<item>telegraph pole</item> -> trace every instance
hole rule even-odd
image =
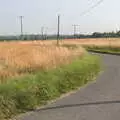
[[[41,27],[41,32],[42,40],[44,40],[44,27]]]
[[[76,30],[78,26],[81,26],[79,25],[73,25],[73,30],[74,34],[73,32],[74,38],[75,39],[76,34]]]
[[[21,38],[22,40],[23,32],[23,16],[19,16],[20,20],[20,24],[21,34]]]
[[[59,45],[59,41],[60,37],[59,39],[60,35],[60,15],[58,15],[58,24],[57,37],[57,45]]]
[[[75,39],[76,31],[76,25],[73,25],[73,29],[74,33],[73,34]]]
[[[46,27],[45,34],[45,38],[47,41],[47,33],[48,27]]]

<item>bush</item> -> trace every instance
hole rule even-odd
[[[31,75],[29,74],[25,76],[13,78],[9,82],[5,84],[1,84],[0,87],[0,119],[5,119],[10,117],[15,114],[22,112],[28,111],[34,109],[39,105],[41,105],[45,104],[50,100],[60,96],[62,94],[68,92],[81,86],[89,82],[90,81],[99,73],[100,69],[100,65],[99,58],[95,56],[86,55],[86,56],[81,59],[78,59],[74,61],[69,65],[65,65],[55,69],[51,70],[44,71]]]

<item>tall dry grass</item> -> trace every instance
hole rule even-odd
[[[21,44],[20,42],[18,43],[13,42],[9,43],[5,42],[6,43],[0,43],[0,78],[2,79],[6,78],[10,76],[10,77],[27,73],[33,73],[33,72],[45,69],[54,68],[58,66],[63,64],[67,64],[71,62],[76,57],[84,55],[85,51],[84,49],[80,47],[79,49],[70,49],[63,47],[57,47],[54,45],[48,45],[46,44],[45,46],[38,43],[37,44],[22,42]]]
[[[11,76],[21,75],[25,73],[32,73],[41,70],[46,69],[53,68],[60,65],[69,63],[75,58],[83,55],[85,51],[84,49],[80,47],[79,49],[70,49],[63,47],[55,47],[56,41],[52,41],[48,40],[50,41],[31,41],[7,42],[1,42],[0,45],[0,78],[3,79],[9,76],[13,77]],[[59,43],[62,44],[67,44],[71,45],[75,44],[76,45],[101,46],[105,46],[120,47],[120,39],[118,38],[98,38],[94,39],[71,39],[63,40]]]

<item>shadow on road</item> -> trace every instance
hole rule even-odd
[[[75,107],[86,106],[97,105],[101,105],[114,104],[120,104],[120,101],[99,101],[97,102],[83,103],[79,104],[75,104],[63,105],[52,107],[43,108],[38,110],[34,110],[37,111],[39,112],[40,111],[49,110],[55,109],[59,109],[63,108],[61,109]]]

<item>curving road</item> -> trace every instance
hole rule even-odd
[[[27,114],[20,118],[20,120],[120,120],[120,56],[110,55],[101,55],[102,60],[105,67],[105,71],[101,74],[99,76],[96,82],[92,83],[86,87],[82,88],[80,91],[57,101],[51,105],[46,106],[46,108],[44,109],[39,110],[35,111],[28,115]]]

